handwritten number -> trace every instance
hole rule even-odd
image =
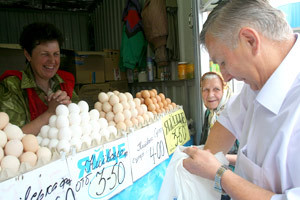
[[[100,174],[98,171],[96,175],[97,178],[97,175],[101,175],[101,177],[98,183],[98,185],[101,185],[101,182],[104,181],[104,182],[103,185],[104,183],[103,189],[101,193],[96,192],[97,195],[100,196],[104,193],[106,185],[106,181],[105,178],[103,178],[104,169],[106,168],[103,168]]]
[[[125,167],[123,163],[121,161],[118,166],[118,181],[119,185],[122,184],[125,179]],[[122,170],[123,168],[123,176],[121,182],[120,179],[120,167]],[[122,168],[120,166],[122,163]]]
[[[114,171],[115,167],[117,164],[116,162],[113,166],[111,173],[111,175],[115,175],[114,176],[114,181],[115,179],[113,186],[110,188],[108,189],[112,190],[116,185],[117,181],[117,176]],[[111,178],[113,176],[109,177]]]

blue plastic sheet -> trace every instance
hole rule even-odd
[[[165,174],[168,165],[170,161],[173,154],[167,159],[153,169],[148,173],[139,179],[130,186],[115,196],[110,199],[114,200],[134,199],[137,200],[154,200],[158,198],[158,196]],[[187,142],[184,146],[189,146],[193,144],[193,139],[191,136],[191,140]]]

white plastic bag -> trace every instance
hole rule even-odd
[[[183,166],[183,160],[189,156],[182,151],[187,147],[182,146],[178,146],[175,151],[171,160],[167,168],[165,176],[159,193],[158,200],[192,200],[196,199],[203,200],[217,200],[221,199],[221,194],[214,189],[214,182],[196,175],[192,174],[186,170]],[[223,164],[228,165],[228,162],[223,153],[219,152],[219,153],[215,154],[216,158]],[[203,145],[197,147],[203,150]]]

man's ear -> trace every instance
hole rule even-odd
[[[240,30],[239,35],[240,40],[246,47],[251,49],[251,53],[254,55],[257,55],[260,49],[260,42],[261,44],[260,38],[258,32],[253,29],[248,27],[245,27]]]
[[[31,60],[31,55],[27,52],[28,51],[24,49],[24,54],[28,62],[32,61]]]

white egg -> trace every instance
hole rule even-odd
[[[0,130],[4,129],[8,124],[9,122],[9,118],[8,114],[4,112],[0,112]]]
[[[23,136],[23,132],[22,132],[21,128],[13,124],[9,123],[8,123],[4,129],[3,131],[5,132],[8,140],[11,140],[16,139],[21,140]]]
[[[56,123],[57,117],[56,115],[52,115],[49,119],[49,126],[52,127],[56,127]]]
[[[105,117],[107,121],[112,121],[114,118],[114,113],[113,112],[109,112],[105,115],[107,116]]]
[[[58,135],[58,139],[61,140],[65,140],[69,141],[71,139],[72,135],[71,129],[68,127],[64,127],[60,129],[59,128]]]
[[[131,93],[127,92],[125,92],[126,98],[127,96],[127,101],[133,100],[133,97]]]
[[[70,141],[70,145],[76,148],[76,149],[78,152],[81,148],[82,143],[80,138],[72,138]]]
[[[68,153],[70,150],[71,145],[70,144],[68,140],[63,140],[65,139],[61,140],[60,139],[59,143],[58,143],[56,148],[58,152],[64,151],[62,152]]]
[[[114,94],[115,95],[111,95],[109,98],[109,103],[113,106],[115,104],[120,102],[119,97],[118,96]]]
[[[109,121],[108,124],[108,126],[116,126],[116,123],[113,121]]]
[[[69,121],[68,116],[62,115],[61,115],[57,117],[56,123],[56,127],[57,129],[61,129],[61,128],[69,126]]]
[[[45,162],[49,162],[51,160],[52,154],[49,148],[45,147],[40,147],[37,152],[36,154],[37,154],[38,159],[44,160]]]
[[[79,101],[78,105],[80,109],[81,112],[88,112],[89,110],[89,106],[87,102],[82,100],[80,101]]]
[[[81,138],[82,144],[85,143],[86,143],[88,147],[91,145],[91,141],[92,141],[91,137],[88,135],[83,135]]]
[[[99,131],[101,127],[100,126],[100,122],[99,124],[98,120],[92,120],[91,119],[90,124],[92,128],[92,132],[99,132]]]
[[[128,119],[132,118],[131,117],[131,111],[127,109],[123,111],[123,113],[125,120]]]
[[[109,140],[110,136],[110,133],[107,129],[106,127],[104,130],[103,128],[100,132],[100,135],[106,138],[106,140]]]
[[[123,102],[120,103],[122,104],[124,111],[126,109],[130,109],[131,108],[128,102],[123,101]]]
[[[120,112],[121,113],[116,113],[114,117],[114,120],[117,124],[119,122],[123,122],[125,118],[124,119],[124,114]]]
[[[111,97],[109,96],[114,95],[114,93],[110,91],[108,92],[107,93],[108,97]]]
[[[42,137],[38,135],[37,138],[39,146],[40,145],[41,145],[42,140],[43,138]]]
[[[117,103],[113,105],[113,111],[115,114],[121,112],[123,112],[123,105],[121,103]]]
[[[108,126],[107,129],[110,133],[110,134],[114,134],[112,135],[117,136],[117,128],[114,126]]]
[[[116,90],[114,90],[113,93],[118,96],[120,92]]]
[[[93,109],[89,111],[90,119],[91,120],[98,120],[100,116],[100,114],[98,110],[97,109]]]
[[[135,108],[136,106],[135,102],[133,100],[129,100],[128,103],[129,104],[131,109]]]
[[[100,125],[100,129],[102,129],[107,128],[108,124],[108,121],[104,118],[99,118],[98,122]]]
[[[7,135],[5,133],[5,131],[4,133],[1,129],[0,132],[0,147],[3,148],[7,142]]]
[[[102,110],[106,113],[110,112],[111,110],[112,112],[112,105],[108,102],[104,102],[102,106]]]
[[[43,125],[41,128],[40,132],[40,136],[43,138],[48,138],[48,134],[50,127],[49,125]]]
[[[141,100],[138,98],[134,98],[133,100],[136,106],[137,107],[141,105]]]
[[[72,138],[76,138],[74,137],[79,138],[82,136],[82,129],[80,125],[71,125],[70,127],[72,134]]]
[[[58,129],[55,127],[51,127],[48,132],[48,138],[51,139],[57,139],[58,137]]]
[[[146,113],[145,112],[142,116],[144,119],[144,121],[148,122],[150,118],[149,119],[149,115]]]
[[[40,145],[43,147],[47,147],[49,145],[50,139],[48,138],[43,138],[43,140],[42,140]]]
[[[98,94],[98,98],[99,102],[103,103],[108,101],[109,97],[108,96],[105,92],[101,92]]]
[[[98,110],[100,113],[102,110],[102,103],[99,101],[98,101],[94,104],[94,108]]]
[[[129,111],[131,111],[131,116],[133,117],[137,117],[138,116],[138,112],[137,109],[133,108]]]
[[[118,95],[120,102],[127,102],[127,96],[123,93],[119,93]]]
[[[127,119],[123,122],[125,123],[127,128],[131,128],[133,125],[132,121],[129,119]]]
[[[81,125],[89,123],[90,119],[90,116],[88,112],[82,112],[81,114],[80,112],[81,121]]]
[[[79,114],[80,113],[80,109],[78,105],[75,103],[70,103],[68,106],[69,113],[74,113]]]
[[[144,118],[141,116],[137,116],[138,122],[142,124],[144,123]]]
[[[13,140],[9,140],[5,146],[4,153],[5,151],[5,155],[10,155],[18,157],[23,153],[23,145],[21,141],[17,139],[11,139]]]
[[[1,147],[0,150],[0,163],[3,158],[4,156],[4,151]],[[0,171],[1,171],[1,170],[0,169]]]
[[[56,149],[57,145],[58,145],[59,141],[58,139],[51,139],[48,145],[48,147],[51,151],[51,149]]]
[[[143,109],[143,113],[146,113],[148,110],[146,105],[145,104],[141,104],[141,106],[139,106]]]
[[[62,104],[61,104],[57,106],[56,109],[56,115],[59,116],[61,115],[68,116],[69,112],[69,110],[67,106]]]
[[[144,113],[144,111],[142,107],[140,106],[139,106],[135,109],[138,111],[138,115],[143,115]]]
[[[87,124],[84,124],[81,126],[82,130],[82,135],[90,135],[90,134],[92,131],[92,127],[89,123],[85,123]]]
[[[38,150],[39,146],[38,141],[35,135],[31,134],[27,134],[25,135],[24,135],[21,141],[23,145],[23,148],[24,152],[30,151],[34,153]]]
[[[14,156],[10,155],[8,155],[4,157],[1,162],[1,166],[2,170],[5,169],[6,169],[12,172],[13,173],[17,173],[19,169],[20,165],[20,162],[18,158]]]
[[[70,113],[69,116],[69,122],[70,126],[73,125],[80,125],[81,123],[81,117],[79,113]]]
[[[100,113],[100,117],[98,118],[105,118],[106,117],[106,113],[102,111]]]
[[[135,124],[137,126],[139,122],[137,118],[133,117],[132,116],[131,120],[134,126]]]

